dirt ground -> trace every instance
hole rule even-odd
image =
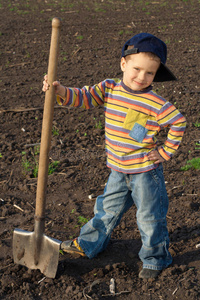
[[[197,246],[200,242],[200,197],[199,169],[191,168],[185,171],[180,170],[188,161],[199,157],[200,145],[200,116],[199,112],[200,82],[199,76],[200,63],[199,8],[200,4],[198,0],[181,0],[148,2],[144,0],[129,1],[125,0],[80,0],[50,1],[0,0],[0,68],[1,72],[0,81],[1,96],[0,101],[0,281],[0,299],[157,299],[188,299],[192,300],[200,298],[200,250]],[[37,183],[36,174],[43,113],[44,95],[42,88],[43,76],[47,71],[51,31],[51,21],[53,17],[62,17],[62,23],[58,69],[58,78],[64,85],[80,87],[97,83],[106,78],[122,77],[119,65],[121,49],[125,41],[135,34],[141,32],[149,32],[156,35],[165,41],[168,47],[168,64],[179,80],[175,82],[154,84],[154,89],[178,108],[187,119],[187,128],[181,145],[173,159],[163,165],[170,206],[167,218],[171,242],[170,251],[173,257],[173,264],[161,273],[157,280],[142,280],[138,278],[138,273],[142,266],[138,256],[141,243],[135,217],[136,210],[133,206],[124,216],[120,224],[113,233],[112,238],[106,250],[93,259],[60,254],[56,279],[48,279],[38,270],[31,270],[14,263],[12,243],[14,229],[19,228],[32,232],[34,225],[34,213]],[[71,239],[79,234],[80,228],[86,220],[93,216],[93,208],[96,196],[102,193],[109,174],[106,164],[104,145],[104,116],[102,107],[85,111],[81,109],[58,108],[55,103],[50,159],[51,165],[59,162],[55,170],[48,178],[45,232],[47,236],[62,240]],[[110,295],[109,287],[112,277],[116,285],[115,295]],[[162,132],[160,136],[161,142],[165,137],[167,132]]]

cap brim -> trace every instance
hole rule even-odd
[[[155,82],[172,81],[177,80],[177,79],[173,73],[171,72],[167,66],[161,63],[159,68],[154,78],[154,82]]]

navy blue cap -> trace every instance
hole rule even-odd
[[[125,43],[122,49],[122,57],[126,57],[127,55],[134,54],[142,52],[151,52],[158,56],[160,58],[161,62],[160,66],[154,78],[154,82],[158,82],[176,80],[176,78],[174,75],[165,64],[167,59],[167,47],[165,43],[161,40],[153,35],[148,33],[140,33],[134,36]],[[128,50],[128,46],[134,46],[133,48],[129,49]]]

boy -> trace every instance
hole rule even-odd
[[[169,160],[180,145],[186,124],[183,116],[173,105],[153,92],[151,85],[153,81],[160,81],[177,80],[165,64],[167,57],[167,48],[164,42],[149,33],[139,33],[126,42],[122,50],[121,67],[123,74],[123,79],[107,79],[92,87],[85,86],[81,89],[77,88],[66,88],[57,81],[53,83],[57,96],[57,100],[59,104],[85,108],[89,108],[100,105],[104,105],[105,113],[105,132],[107,159],[107,166],[112,170],[103,194],[97,197],[94,209],[94,217],[82,227],[79,237],[72,241],[66,241],[61,244],[61,249],[69,253],[75,253],[92,258],[105,249],[110,239],[113,229],[118,225],[123,214],[135,203],[137,210],[137,223],[141,235],[142,245],[139,256],[143,263],[143,267],[139,274],[139,278],[156,278],[162,270],[171,264],[172,258],[168,250],[169,246],[169,239],[166,220],[166,216],[168,208],[168,201],[163,174],[162,162]],[[165,143],[157,148],[156,135],[163,127],[170,127]],[[47,75],[43,83],[43,91],[48,90]]]

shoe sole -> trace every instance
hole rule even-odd
[[[77,254],[81,256],[87,256],[85,254],[77,251],[77,252],[73,250],[61,249],[63,252],[71,254]]]

